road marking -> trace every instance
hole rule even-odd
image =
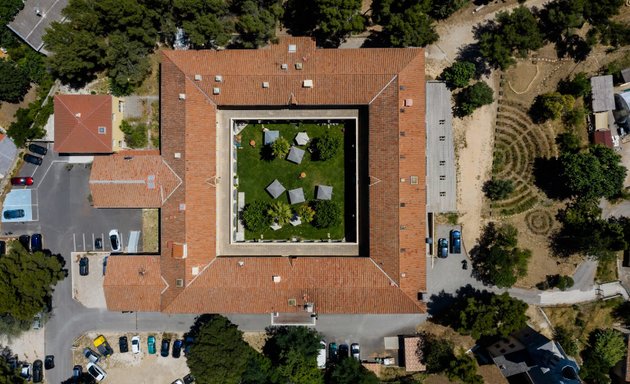
[[[93,232],[92,234],[92,246],[91,244],[92,250],[96,251],[94,250],[96,250],[95,247],[95,237]]]
[[[120,233],[120,249],[121,253],[124,253],[124,248],[123,235],[124,234]]]
[[[74,232],[73,234],[73,247],[75,253],[76,251],[76,238]]]
[[[85,236],[85,235],[86,234],[82,233],[83,244],[83,248],[84,252],[86,251]]]

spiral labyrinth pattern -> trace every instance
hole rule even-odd
[[[533,234],[540,235],[548,235],[552,229],[553,223],[553,219],[550,213],[546,211],[536,209],[527,213],[525,219],[527,227]]]
[[[557,156],[557,151],[552,130],[540,125],[534,124],[529,117],[525,105],[515,102],[500,99],[496,122],[493,161],[493,178],[512,180],[514,187],[514,192],[506,199],[491,203],[491,209],[505,216],[512,215],[527,211],[535,206],[538,201],[540,193],[534,184],[533,169],[535,158],[546,158]]]

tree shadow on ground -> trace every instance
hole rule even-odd
[[[380,31],[372,31],[368,37],[365,40],[361,47],[364,48],[383,48],[390,47],[389,41],[387,36],[384,32]]]
[[[271,161],[275,158],[273,154],[273,150],[271,146],[272,145],[263,145],[260,150],[260,159],[264,161],[270,162]]]
[[[461,287],[457,290],[455,295],[442,291],[437,294],[431,295],[430,300],[427,307],[428,313],[436,323],[448,326],[452,326],[458,324],[459,320],[459,313],[466,304],[467,299],[472,297],[481,298],[488,301],[493,294],[485,290],[478,290],[469,284]]]
[[[488,65],[487,61],[483,59],[483,58],[480,52],[480,47],[478,43],[471,44],[465,45],[459,48],[457,56],[456,61],[467,61],[475,64],[475,79],[479,79],[483,75],[487,76],[491,74],[491,69]]]
[[[554,199],[561,200],[570,197],[564,184],[562,181],[561,174],[562,169],[560,161],[558,158],[545,158],[539,157],[534,159],[533,172],[535,185],[545,193],[547,197]]]

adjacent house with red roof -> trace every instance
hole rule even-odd
[[[117,111],[112,108],[119,103],[114,103],[112,95],[76,95],[65,94],[54,96],[54,150],[59,153],[74,154],[108,154],[118,150],[123,146],[123,135],[119,128],[122,117]]]
[[[310,38],[282,38],[278,44],[257,50],[193,51],[163,51],[161,65],[161,154],[134,155],[123,154],[95,158],[90,186],[96,207],[160,207],[160,255],[110,255],[104,287],[108,309],[116,311],[160,311],[170,313],[297,313],[309,308],[318,313],[425,313],[426,306],[422,299],[426,290],[425,83],[423,50],[417,48],[395,49],[318,49]],[[231,135],[232,129],[224,115],[254,110],[259,114],[326,110],[358,110],[357,135],[364,154],[358,178],[359,194],[366,203],[359,214],[365,228],[360,237],[357,254],[352,256],[329,254],[282,256],[267,252],[255,242],[244,245],[248,252],[225,252],[223,231],[230,227],[229,197],[233,190],[231,179],[226,180],[233,143],[224,135]]]

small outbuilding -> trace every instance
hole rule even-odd
[[[300,164],[302,161],[305,151],[301,149],[294,146],[292,146],[287,157],[287,160],[292,162],[296,164]]]
[[[299,132],[296,136],[294,140],[295,140],[296,144],[302,146],[307,145],[310,140],[310,139],[307,133],[305,132]]]
[[[615,109],[615,104],[613,86],[613,79],[612,75],[607,75],[605,76],[595,76],[591,78],[592,98],[592,108],[594,113],[607,111],[611,111]]]
[[[276,141],[279,137],[279,131],[275,130],[273,131],[269,130],[264,132],[264,145],[268,145]]]
[[[284,186],[276,179],[268,186],[267,185],[266,191],[275,199],[277,198],[286,190]]]
[[[289,190],[289,198],[290,204],[294,204],[303,203],[305,200],[303,189],[304,188],[299,188],[295,189]]]
[[[316,198],[319,200],[331,200],[333,191],[333,186],[319,185],[317,187]]]

